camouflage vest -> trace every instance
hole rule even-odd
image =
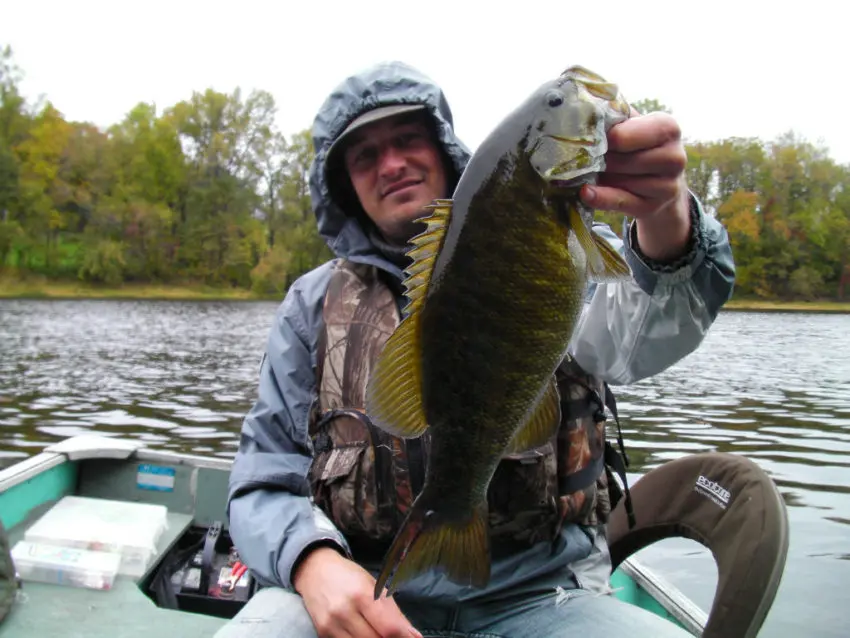
[[[381,279],[378,268],[339,260],[332,275],[323,306],[325,329],[319,340],[317,368],[318,397],[311,415],[310,431],[315,453],[310,477],[314,499],[349,540],[362,540],[391,542],[415,496],[422,488],[427,460],[429,433],[417,439],[395,439],[372,424],[364,411],[366,383],[375,360],[401,319],[396,295]],[[518,545],[553,539],[563,524],[570,522],[588,525],[604,524],[620,493],[608,466],[613,464],[623,478],[618,457],[605,439],[604,398],[608,387],[582,371],[570,360],[557,373],[564,417],[558,435],[544,446],[518,454],[504,455],[491,481],[488,494],[491,540],[496,553],[503,542],[509,552]]]

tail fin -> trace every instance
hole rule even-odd
[[[487,519],[488,511],[485,503],[473,509],[468,519],[457,521],[441,521],[440,513],[426,509],[420,497],[414,504],[386,555],[374,592],[376,601],[386,586],[389,596],[403,583],[435,567],[444,567],[449,579],[460,584],[470,584],[476,587],[484,587],[490,580],[490,557]]]

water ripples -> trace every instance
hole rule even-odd
[[[8,301],[0,303],[0,456],[19,458],[60,439],[96,429],[100,434],[136,438],[162,448],[232,457],[241,421],[255,394],[257,369],[276,305],[271,303],[64,301]]]
[[[840,594],[850,578],[850,319],[847,315],[722,313],[701,348],[665,373],[639,383],[615,389],[630,464],[630,482],[653,467],[686,454],[714,450],[746,455],[767,471],[776,482],[789,508],[791,543],[785,577],[762,636],[806,635],[816,626],[818,636],[843,636],[850,616]],[[155,447],[232,458],[242,420],[256,393],[257,371],[277,304],[266,302],[228,302],[34,301],[0,301],[0,466],[21,459],[62,438],[93,430],[106,435],[138,438]],[[709,552],[694,542],[671,538],[645,550],[640,555],[706,609],[711,605],[717,575]],[[817,610],[809,607],[813,592],[817,592]]]

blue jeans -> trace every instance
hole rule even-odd
[[[656,615],[619,600],[612,595],[598,594],[584,590],[568,590],[564,595],[554,591],[541,592],[535,595],[527,594],[442,608],[431,606],[426,608],[412,604],[400,604],[402,610],[425,638],[566,638],[575,636],[581,638],[609,638],[615,635],[627,635],[632,637],[681,638],[690,634]]]
[[[400,608],[425,638],[597,638],[608,638],[623,632],[630,637],[681,638],[692,635],[654,614],[618,600],[612,595],[602,595],[579,589],[568,590],[563,594],[549,587],[515,594],[504,594],[489,599],[466,602],[461,605],[426,605],[415,599],[396,598]],[[311,620],[299,595],[280,588],[267,588],[259,591],[236,617],[215,634],[215,638],[318,638]]]

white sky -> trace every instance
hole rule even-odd
[[[21,90],[31,99],[43,94],[69,119],[90,121],[104,127],[117,122],[139,101],[155,102],[160,110],[209,87],[228,92],[240,85],[245,96],[253,87],[268,90],[276,99],[280,129],[286,134],[307,128],[328,91],[348,74],[379,60],[398,59],[417,67],[443,86],[455,116],[456,131],[473,150],[498,121],[532,90],[572,64],[581,64],[619,84],[628,100],[655,98],[672,108],[688,140],[715,140],[732,136],[751,136],[769,140],[791,128],[813,143],[825,143],[836,162],[850,163],[850,91],[845,73],[850,56],[847,27],[850,11],[836,0],[796,2],[741,0],[619,2],[507,0],[500,10],[495,2],[370,0],[295,2],[291,0],[247,1],[45,1],[4,0],[0,14],[0,45],[12,44],[16,62],[26,75]]]

